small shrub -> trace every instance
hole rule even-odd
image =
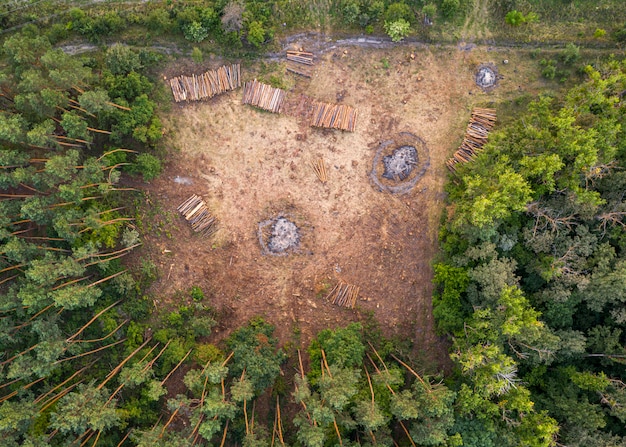
[[[142,66],[139,54],[129,47],[121,44],[115,44],[108,48],[105,57],[105,65],[113,75],[125,75],[133,71],[137,72]]]
[[[367,13],[362,13],[359,15],[358,22],[360,27],[365,28],[367,27],[370,22],[371,18],[370,17]]]
[[[203,56],[202,52],[198,47],[194,47],[192,51],[191,56],[192,60],[197,63],[201,63],[203,60]]]
[[[147,153],[143,153],[136,157],[136,162],[134,167],[134,171],[142,174],[144,181],[150,181],[157,177],[161,173],[162,169],[162,164],[160,160],[156,157]]]
[[[441,12],[443,16],[448,19],[452,18],[457,12],[460,6],[460,0],[443,0],[441,4]]]
[[[188,323],[191,328],[194,337],[201,337],[210,335],[212,328],[216,325],[216,321],[211,317],[206,315],[204,316],[195,316],[191,317],[189,323]]]
[[[523,24],[536,22],[539,18],[537,14],[533,12],[530,12],[526,15],[516,10],[512,10],[507,13],[505,17],[505,22],[512,26],[519,26]]]
[[[279,75],[277,75],[273,74],[275,75],[270,75],[268,80],[267,83],[273,87],[275,88],[286,89],[287,87],[285,80]]]
[[[202,301],[205,297],[203,290],[199,287],[197,286],[193,286],[190,291],[190,295],[191,297],[194,301],[198,302]]]
[[[613,35],[614,39],[619,42],[626,42],[626,23],[622,28],[616,31]]]
[[[262,23],[258,21],[253,21],[248,25],[248,29],[247,38],[248,42],[258,49],[259,49],[265,40],[265,30]]]
[[[551,60],[541,59],[540,64],[543,68],[541,73],[544,78],[549,79],[554,79],[557,73],[556,64],[555,60]]]
[[[178,328],[182,327],[184,321],[182,316],[179,312],[175,311],[174,311],[167,315],[167,324],[173,327]]]
[[[356,23],[359,17],[360,13],[360,8],[358,3],[353,0],[346,3],[343,8],[342,12],[344,24],[345,23],[349,25],[352,25]]]
[[[369,35],[373,34],[374,30],[374,26],[370,24],[365,27],[365,33]]]
[[[372,20],[376,20],[380,19],[385,11],[385,6],[384,2],[380,0],[375,0],[377,1],[372,2],[369,7],[368,10],[370,16],[371,16]]]
[[[565,48],[562,54],[561,53],[561,58],[566,65],[570,65],[577,61],[580,57],[580,48],[572,43],[568,43]]]
[[[161,32],[166,32],[172,29],[173,25],[168,12],[164,9],[156,9],[150,13],[145,22],[146,27],[152,31]]]
[[[156,265],[149,259],[142,259],[140,270],[141,279],[140,282],[144,288],[157,279],[158,271]]]
[[[437,8],[436,4],[432,3],[429,3],[422,8],[422,13],[427,17],[430,19],[434,18],[437,12]]]
[[[69,36],[69,32],[66,26],[60,23],[55,23],[57,24],[52,25],[47,34],[49,39],[52,44],[58,43],[60,41],[67,38]]]
[[[395,22],[401,19],[406,21],[410,23],[413,19],[413,15],[411,10],[409,6],[404,3],[400,3],[396,2],[389,5],[385,14],[385,20],[391,23]]]
[[[601,38],[605,36],[606,34],[606,30],[599,28],[597,28],[594,33],[593,36],[595,38]]]
[[[513,11],[508,12],[505,17],[505,22],[510,25],[513,26],[519,26],[525,22],[524,18],[525,19],[524,15],[520,12],[516,10],[511,10]]]
[[[195,348],[194,347],[193,357],[195,361],[202,365],[212,362],[222,361],[224,356],[222,351],[213,344],[197,344]]]
[[[384,26],[385,30],[393,42],[398,42],[402,40],[409,35],[410,30],[410,26],[409,22],[403,19],[400,19],[393,22],[385,22]]]
[[[201,22],[193,21],[183,27],[183,34],[186,40],[199,43],[206,39],[208,36],[208,30],[202,26]]]

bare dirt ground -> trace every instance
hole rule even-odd
[[[409,45],[381,50],[354,47],[336,48],[317,56],[312,79],[284,77],[292,87],[288,98],[295,98],[302,93],[326,102],[339,102],[357,107],[359,115],[355,133],[315,129],[298,117],[268,113],[241,104],[241,90],[205,102],[173,106],[163,118],[172,152],[165,173],[147,187],[149,200],[170,213],[192,193],[202,195],[221,224],[218,234],[206,240],[196,235],[182,218],[176,215],[167,236],[148,233],[140,257],[149,257],[159,266],[160,276],[151,291],[159,308],[173,308],[180,304],[174,292],[196,285],[204,288],[207,302],[222,314],[217,339],[259,314],[276,326],[276,334],[282,343],[295,340],[305,346],[321,329],[339,327],[373,313],[385,335],[414,340],[415,348],[442,366],[447,359],[447,346],[435,333],[432,315],[432,263],[437,251],[437,231],[444,201],[443,186],[447,173],[444,163],[462,139],[473,104],[488,105],[493,99],[517,96],[527,73],[517,72],[515,55],[505,50],[443,48]],[[409,194],[397,196],[381,192],[368,179],[377,145],[405,130],[425,140],[430,154],[430,168]],[[262,255],[257,233],[259,223],[282,212],[307,226],[302,238],[307,250],[287,256]],[[511,64],[498,68],[504,77],[494,92],[484,94],[474,83],[474,72],[479,63],[511,58]],[[325,294],[338,280],[361,287],[356,310],[337,307],[323,300]],[[321,157],[329,170],[329,182],[321,184],[309,163]],[[243,65],[243,79],[252,79],[259,68]],[[220,65],[215,60],[197,67],[198,72]],[[176,176],[190,179],[191,185],[175,183]],[[177,73],[174,64],[164,72],[168,76]],[[306,41],[292,45],[306,47]]]

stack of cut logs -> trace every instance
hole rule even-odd
[[[330,292],[326,297],[326,300],[332,303],[332,304],[353,309],[355,307],[358,296],[360,289],[358,286],[339,282]]]
[[[204,236],[209,236],[217,231],[218,223],[217,219],[209,212],[203,199],[199,196],[194,194],[182,203],[177,209],[191,225],[194,231],[203,235]]]
[[[176,102],[187,101],[195,101],[213,97],[217,95],[241,87],[241,73],[240,64],[233,64],[233,65],[220,67],[216,70],[210,70],[200,75],[184,76],[180,76],[170,79],[170,84],[174,98]]]
[[[454,153],[453,157],[446,161],[447,166],[452,172],[456,171],[456,163],[465,163],[471,161],[476,154],[481,151],[484,144],[486,144],[490,130],[494,127],[496,120],[496,113],[495,109],[479,108],[474,108],[468,125],[464,139],[459,149]]]
[[[261,83],[254,79],[253,81],[244,83],[242,104],[249,104],[274,113],[281,113],[283,104],[285,98],[286,92],[278,88],[274,88],[269,85]]]
[[[286,69],[291,72],[302,76],[310,78],[312,74],[311,69],[312,64],[313,66],[313,53],[301,51],[297,51],[289,50],[287,53],[287,59],[288,61]]]
[[[339,129],[353,132],[355,129],[357,117],[357,110],[350,106],[337,104],[331,104],[319,102],[314,105],[311,121],[311,126],[318,127]]]

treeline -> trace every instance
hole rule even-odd
[[[0,31],[15,31],[29,23],[44,27],[53,43],[76,36],[82,36],[94,43],[103,43],[110,37],[123,35],[124,40],[144,44],[155,38],[184,39],[212,52],[236,51],[246,54],[270,48],[275,36],[300,30],[310,30],[374,34],[388,34],[395,42],[411,35],[426,40],[435,39],[449,41],[463,26],[467,17],[475,8],[474,2],[467,0],[311,0],[303,1],[281,0],[239,0],[122,2],[116,1],[96,2],[87,0],[80,2],[41,0],[21,0],[0,4]],[[539,40],[556,38],[548,35],[551,27],[560,28],[558,40],[573,41],[586,41],[594,45],[613,41],[626,42],[626,16],[620,0],[606,0],[600,8],[594,0],[579,1],[575,6],[563,8],[559,1],[545,0],[532,2],[517,0],[494,0],[486,11],[481,11],[480,20],[496,38],[527,41],[530,34]]]
[[[169,34],[183,35],[189,41],[200,42],[206,39],[215,39],[222,44],[235,45],[247,44],[257,47],[270,41],[276,32],[329,25],[338,29],[346,28],[368,32],[382,31],[385,22],[392,22],[402,19],[416,26],[424,20],[449,20],[462,15],[472,7],[468,0],[352,0],[306,1],[298,2],[287,0],[216,0],[201,2],[186,1],[130,2],[108,2],[104,5],[88,1],[72,8],[72,1],[64,4],[43,0],[38,2],[23,2],[19,5],[8,3],[0,8],[0,25],[5,29],[10,29],[32,21],[53,24],[52,34],[56,38],[66,37],[73,32],[85,36],[95,44],[132,26],[142,27],[156,35]]]
[[[140,299],[147,275],[140,271],[132,272],[119,261],[140,243],[139,234],[132,224],[132,210],[126,209],[130,189],[120,185],[121,170],[143,174],[148,180],[159,173],[161,161],[151,153],[162,133],[154,101],[149,98],[155,86],[138,71],[158,58],[149,52],[136,52],[124,46],[111,46],[101,58],[74,58],[55,48],[35,27],[27,27],[20,33],[7,38],[2,44],[3,62],[0,74],[0,390],[0,442],[3,446],[24,445],[63,445],[71,435],[103,431],[122,416],[114,398],[117,392],[105,387],[138,352],[134,343],[145,347],[150,339],[140,342],[133,333],[133,320],[147,318],[148,303]]]
[[[535,445],[503,442],[507,433],[528,419],[551,445],[584,446],[617,446],[626,445],[626,196],[626,106],[626,61],[613,60],[598,67],[587,66],[588,81],[570,90],[563,98],[544,96],[531,104],[525,114],[495,134],[481,155],[458,171],[448,186],[450,206],[441,230],[443,257],[435,266],[435,281],[438,285],[433,309],[441,332],[451,335],[459,375],[457,389],[464,403],[459,409],[465,425],[474,435],[475,442],[465,445]]]

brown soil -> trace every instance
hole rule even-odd
[[[317,57],[313,79],[284,77],[294,88],[289,93],[291,99],[302,93],[326,102],[340,102],[358,107],[359,116],[355,133],[315,129],[298,117],[272,114],[241,105],[241,91],[232,92],[207,102],[174,106],[164,119],[171,156],[165,173],[147,187],[149,200],[171,214],[191,193],[201,194],[220,221],[220,231],[210,239],[199,238],[177,214],[168,228],[170,238],[154,232],[146,234],[140,257],[150,257],[160,269],[160,278],[152,287],[156,308],[167,309],[181,304],[175,292],[196,285],[204,288],[207,302],[222,314],[218,339],[258,314],[275,325],[280,342],[296,341],[305,346],[322,328],[337,328],[373,312],[385,335],[414,340],[416,349],[425,351],[430,360],[443,366],[448,357],[446,344],[435,335],[432,314],[432,261],[437,251],[437,230],[444,201],[445,160],[459,145],[473,104],[485,105],[495,98],[515,95],[519,87],[511,64],[500,70],[505,76],[495,92],[483,93],[474,83],[475,68],[482,62],[515,58],[511,55],[476,49],[471,52],[436,48],[402,46],[393,49],[337,48]],[[406,130],[425,140],[430,152],[430,168],[410,193],[398,197],[376,190],[368,177],[378,144]],[[308,226],[302,240],[310,252],[286,256],[262,255],[257,235],[258,224],[282,211]],[[323,296],[338,280],[361,287],[356,310],[334,307]],[[329,181],[322,185],[309,164],[322,156],[329,171]],[[255,67],[242,66],[244,79],[253,79]],[[174,183],[175,176],[191,178],[192,186]],[[203,68],[217,68],[214,60]]]

